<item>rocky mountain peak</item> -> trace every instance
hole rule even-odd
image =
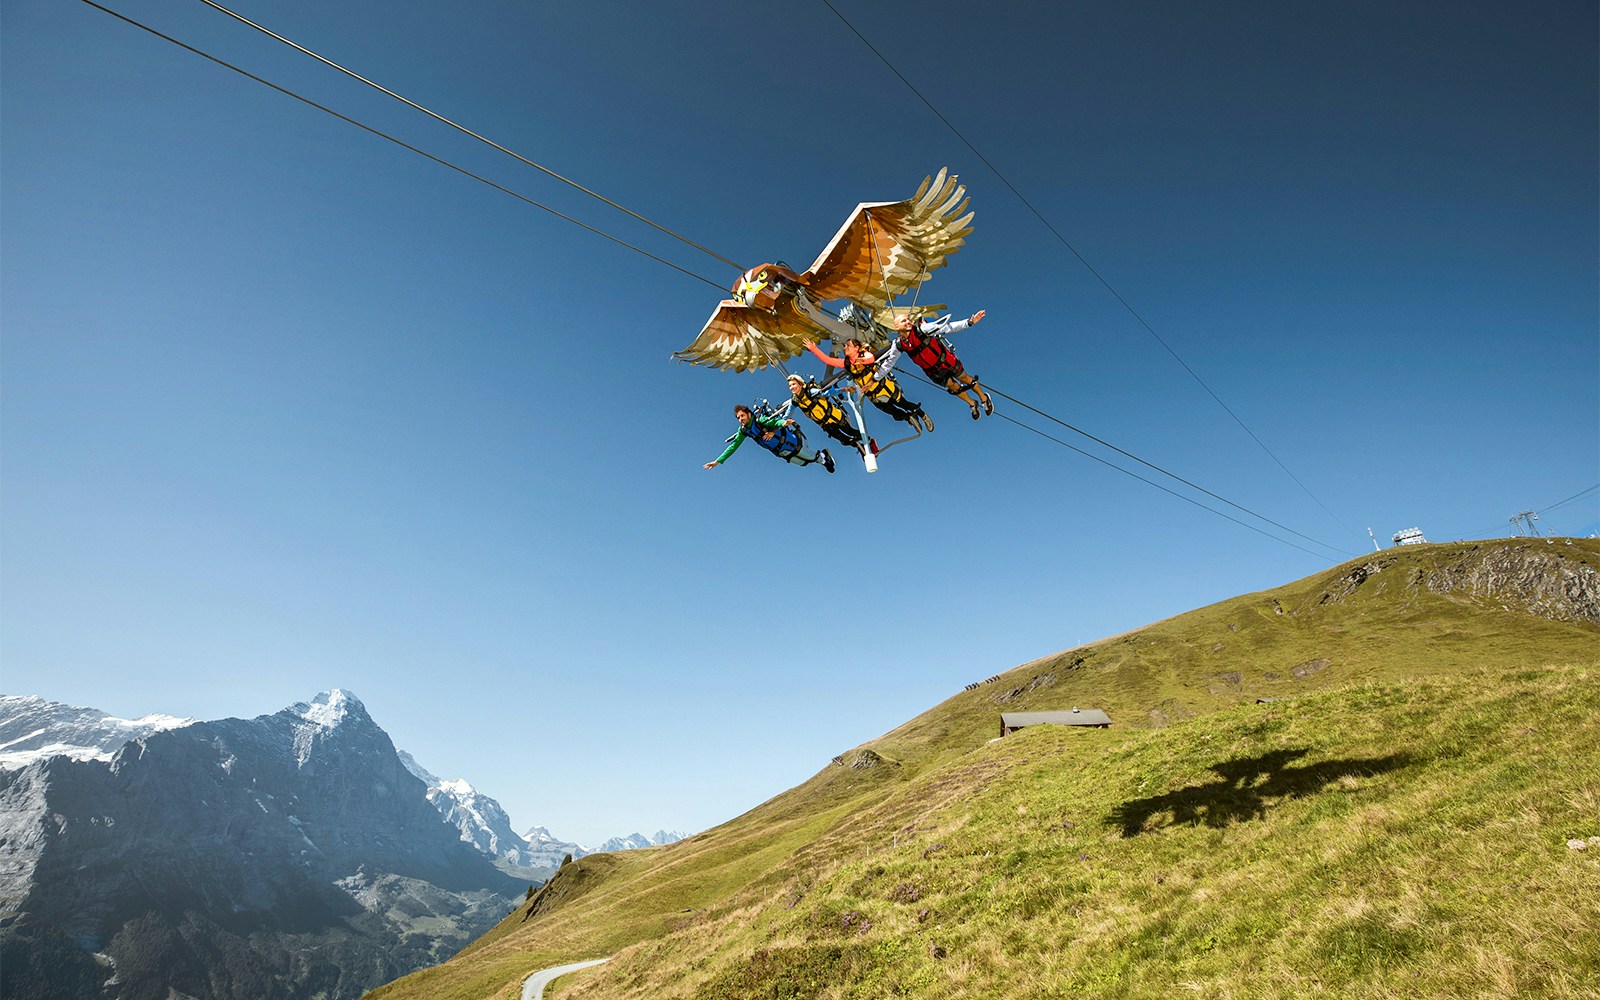
[[[371,719],[362,703],[353,693],[336,688],[329,691],[320,693],[309,703],[297,703],[287,709],[315,727],[325,729],[335,728],[349,718],[370,723]]]

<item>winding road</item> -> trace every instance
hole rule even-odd
[[[543,1000],[544,988],[554,979],[565,974],[594,966],[606,962],[609,958],[598,959],[563,965],[535,972],[525,980],[522,989],[521,1000]]]

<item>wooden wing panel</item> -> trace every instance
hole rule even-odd
[[[786,303],[781,303],[777,312],[749,306],[732,299],[723,300],[692,343],[674,354],[674,358],[694,364],[742,372],[762,368],[798,355],[804,350],[803,341],[817,337],[817,332]]]
[[[802,279],[815,300],[849,299],[879,309],[913,286],[927,280],[932,271],[944,266],[949,256],[959,250],[970,231],[973,214],[966,212],[965,188],[943,168],[936,177],[926,179],[911,200],[889,203],[864,203],[858,206]]]

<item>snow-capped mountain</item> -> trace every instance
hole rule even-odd
[[[64,705],[33,696],[0,696],[0,769],[13,770],[23,767],[35,760],[60,755],[79,760],[109,761],[114,753],[128,742],[162,731],[188,726],[197,720],[156,714],[133,720],[117,718],[95,709]]]
[[[581,857],[589,852],[576,843],[561,841],[542,826],[534,826],[523,837],[531,855],[540,859],[538,866],[554,869],[559,867],[566,856]]]
[[[682,832],[660,830],[650,837],[635,832],[625,837],[609,839],[597,848],[582,853],[603,853],[644,848],[664,845],[682,840],[684,836]]]
[[[683,833],[660,831],[649,838],[637,833],[608,840],[598,848],[590,849],[573,842],[561,841],[542,826],[536,826],[520,837],[513,830],[508,816],[497,800],[481,792],[464,779],[444,780],[432,773],[407,752],[399,751],[400,758],[409,771],[428,787],[427,796],[447,822],[459,830],[462,839],[486,854],[524,868],[555,870],[568,854],[575,858],[591,854],[635,849],[672,843],[683,838]]]
[[[400,759],[407,769],[427,786],[427,797],[444,819],[458,830],[462,839],[487,855],[502,859],[514,865],[531,868],[552,868],[559,864],[559,855],[554,866],[545,862],[547,852],[534,852],[525,840],[513,831],[509,817],[497,800],[480,792],[464,779],[444,780],[431,773],[405,751],[399,751]]]
[[[180,995],[205,1000],[250,996],[285,1000],[350,998],[422,966],[439,962],[502,918],[528,884],[505,874],[442,820],[421,782],[406,769],[389,738],[352,693],[335,690],[271,715],[169,726],[138,719],[151,729],[111,753],[91,736],[113,731],[104,714],[30,699],[7,699],[14,746],[39,751],[54,744],[94,749],[94,754],[37,754],[31,763],[0,772],[0,940],[8,994],[100,996],[102,983],[115,974],[124,997]],[[39,732],[45,718],[62,719],[68,730]]]
[[[611,838],[595,848],[586,848],[572,842],[559,841],[543,827],[534,827],[523,836],[530,850],[542,858],[554,859],[544,865],[551,867],[559,866],[561,859],[569,853],[575,858],[593,854],[644,848],[672,843],[684,838],[685,834],[678,832],[660,831],[649,837],[636,833],[623,837]]]

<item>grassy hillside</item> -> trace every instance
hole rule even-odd
[[[612,963],[558,982],[560,1000],[599,998],[1150,996],[1595,996],[1600,978],[1600,840],[1583,852],[1566,845],[1600,833],[1600,542],[1511,540],[1388,550],[1269,592],[1244,596],[1017,668],[956,696],[825,768],[809,781],[724,825],[664,849],[582,858],[461,956],[375,991],[373,998],[514,998],[525,974],[545,965],[616,953]],[[1000,711],[1103,707],[1118,724],[1109,732],[1039,727],[996,741]]]

